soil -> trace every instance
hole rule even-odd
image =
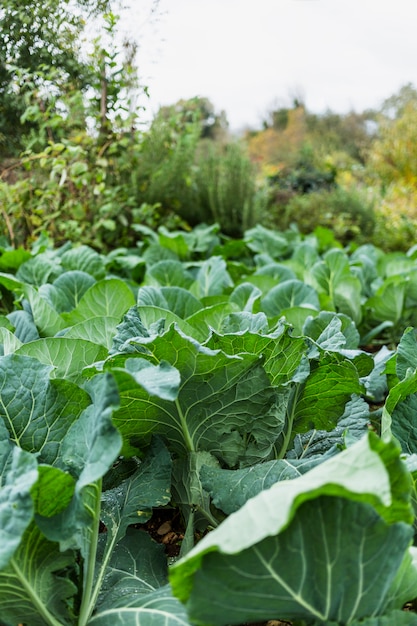
[[[163,508],[159,509],[154,509],[153,514],[150,520],[144,524],[135,526],[144,530],[157,542],[165,546],[165,551],[168,557],[175,557],[179,555],[182,540],[184,537],[184,530],[181,517],[179,511],[173,508]]]

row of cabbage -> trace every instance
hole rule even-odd
[[[88,247],[69,244],[56,248],[44,237],[29,250],[3,248],[0,261],[3,314],[0,318],[0,624],[41,626],[188,625],[224,626],[277,618],[304,624],[415,624],[417,615],[400,609],[417,596],[417,559],[414,541],[417,465],[417,338],[412,326],[417,293],[416,253],[387,255],[370,245],[348,252],[329,240],[329,232],[303,238],[295,230],[277,234],[257,226],[240,241],[223,239],[214,225],[187,232],[149,231],[141,227],[141,241],[134,250],[118,249],[105,256]],[[179,559],[170,565],[162,549],[140,528],[158,507],[178,510],[185,524]]]

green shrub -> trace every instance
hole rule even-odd
[[[144,171],[149,169],[137,138],[133,140],[123,134],[113,136],[106,146],[100,148],[86,135],[78,145],[68,140],[48,146],[44,151],[30,154],[22,159],[15,171],[14,182],[0,182],[0,206],[3,219],[0,234],[6,236],[13,245],[29,245],[43,230],[58,244],[71,240],[87,244],[101,250],[134,245],[137,235],[133,226],[140,223],[154,229],[163,224],[178,227],[182,223],[170,204],[153,201],[154,196],[147,193]]]
[[[406,251],[416,243],[417,221],[417,191],[414,186],[397,183],[392,183],[384,192],[380,191],[375,210],[375,217],[376,221],[375,228],[372,239],[372,243],[386,251],[394,251],[399,250]]]
[[[372,203],[359,192],[338,189],[320,191],[294,196],[283,206],[277,205],[270,210],[270,217],[271,225],[283,230],[295,223],[301,232],[305,234],[314,231],[316,227],[321,226],[331,229],[337,239],[346,244],[352,241],[361,243],[371,238],[375,225],[375,218]]]
[[[140,146],[140,154],[137,166],[137,188],[136,192],[142,202],[150,204],[159,203],[163,210],[177,212],[184,220],[193,217],[198,196],[194,181],[195,157],[201,129],[197,123],[191,122],[185,125],[175,116],[168,119],[157,116],[151,126],[148,132],[143,135]]]
[[[336,184],[336,168],[322,165],[319,167],[314,163],[313,156],[306,153],[306,155],[301,154],[300,157],[293,166],[286,166],[274,175],[269,177],[270,181],[278,191],[288,191],[303,194],[326,190],[334,189]]]
[[[155,230],[162,224],[174,228],[202,223],[218,223],[225,234],[240,237],[244,231],[263,219],[266,202],[265,191],[258,188],[255,170],[243,146],[237,143],[222,144],[200,139],[201,125],[193,120],[185,124],[176,114],[168,118],[158,115],[147,132],[133,130],[109,131],[105,138],[95,137],[84,130],[56,142],[51,141],[41,149],[29,150],[13,165],[13,177],[0,179],[0,205],[4,223],[0,234],[7,237],[14,246],[30,244],[44,230],[58,245],[67,240],[78,241],[104,251],[115,247],[135,245],[138,236],[135,225],[143,225]]]
[[[263,219],[266,206],[266,198],[264,190],[258,187],[254,168],[245,150],[240,143],[234,142],[222,146],[218,144],[206,143],[200,152],[197,162],[198,166],[196,178],[199,195],[199,210],[197,214],[205,218],[201,221],[215,222],[219,224],[223,232],[230,236],[241,237],[244,231]]]

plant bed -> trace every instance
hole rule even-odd
[[[32,626],[137,626],[222,626],[272,623],[278,616],[295,626],[330,624],[376,626],[415,624],[415,612],[401,610],[417,597],[415,530],[417,337],[411,326],[415,264],[412,256],[380,257],[371,267],[359,250],[352,254],[337,248],[322,252],[317,239],[253,229],[240,241],[223,241],[215,227],[201,227],[189,233],[146,232],[141,247],[101,255],[86,246],[40,247],[26,254],[9,249],[0,256],[0,286],[7,295],[0,327],[0,475],[0,615],[6,626],[22,623]],[[360,349],[376,341],[377,351]]]

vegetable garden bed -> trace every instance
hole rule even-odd
[[[224,240],[215,227],[202,226],[188,233],[141,230],[142,242],[134,250],[118,249],[107,255],[71,243],[56,249],[43,237],[29,250],[3,248],[0,258],[0,286],[4,313],[0,318],[0,618],[4,625],[51,626],[218,626],[288,622],[306,625],[331,624],[375,626],[417,624],[417,614],[401,609],[417,597],[417,552],[414,545],[417,463],[417,319],[417,252],[386,254],[370,245],[346,252],[323,231],[305,238],[295,231],[276,233],[257,226],[241,240]]]

